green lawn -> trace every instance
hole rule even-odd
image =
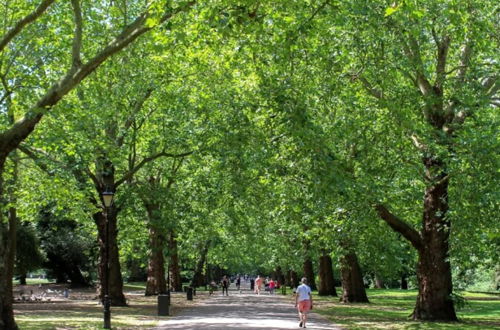
[[[412,311],[414,306],[417,292],[413,290],[392,290],[368,289],[370,304],[343,304],[338,302],[338,298],[316,297],[317,305],[316,311],[347,329],[467,329],[487,329],[500,328],[500,299],[499,295],[480,293],[464,293],[467,303],[465,307],[457,312],[460,323],[430,322],[419,322],[413,321],[408,318]]]

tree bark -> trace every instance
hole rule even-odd
[[[145,293],[146,296],[162,294],[167,292],[165,276],[165,272],[163,251],[165,244],[165,240],[159,228],[154,225],[154,219],[150,219],[150,226],[149,230],[150,248],[150,252],[148,264],[148,275]],[[155,210],[148,210],[148,214],[153,214]]]
[[[354,251],[347,251],[347,253],[340,258],[341,273],[343,293],[339,301],[346,303],[367,303],[369,302],[367,297],[362,274],[357,257]]]
[[[333,270],[332,260],[330,256],[325,253],[319,258],[319,281],[318,294],[321,296],[338,296],[335,288],[335,284]]]
[[[123,280],[121,274],[121,269],[119,261],[119,255],[117,243],[117,215],[116,208],[112,205],[108,210],[109,242],[109,295],[112,306],[126,306],[126,300],[123,291]],[[105,229],[106,223],[104,214],[100,212],[93,215],[97,225],[98,231],[100,251],[99,274],[100,274],[101,284],[99,288],[99,297],[103,299],[103,289],[106,284],[103,277],[105,264],[104,265],[105,255]]]
[[[419,252],[417,275],[419,291],[415,308],[412,317],[417,320],[433,320],[456,321],[457,319],[452,299],[452,282],[451,267],[449,261],[449,247],[448,243],[450,231],[450,223],[446,216],[448,209],[448,177],[442,168],[442,164],[433,158],[423,158],[428,174],[440,172],[436,183],[429,185],[425,192],[424,202],[423,227],[421,233],[423,247]]]
[[[169,270],[170,288],[176,291],[182,291],[182,283],[180,271],[179,259],[178,254],[177,239],[175,231],[171,228],[169,239],[169,256],[170,254]],[[208,273],[208,266],[207,268],[207,275]]]
[[[376,206],[379,216],[393,228],[407,238],[417,250],[419,257],[417,269],[417,276],[419,292],[417,298],[416,305],[412,315],[413,319],[418,320],[441,321],[456,321],[457,319],[452,299],[452,284],[451,267],[449,261],[449,247],[448,243],[450,231],[450,222],[447,218],[448,204],[448,176],[444,168],[444,164],[435,156],[422,157],[426,172],[426,178],[429,184],[425,190],[424,199],[424,207],[422,221],[422,229],[420,233],[412,228],[381,205]]]
[[[203,286],[204,284],[205,277],[203,275],[203,268],[206,262],[206,258],[207,256],[210,243],[210,241],[207,241],[204,246],[200,253],[200,254],[190,286],[194,287]]]
[[[304,276],[307,278],[308,282],[309,287],[310,285],[311,290],[315,290],[317,289],[316,285],[315,280],[313,265],[312,261],[310,257],[306,257],[304,260],[303,264],[303,268]]]

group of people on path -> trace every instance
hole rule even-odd
[[[259,294],[261,294],[260,293],[262,289],[262,285],[265,285],[267,291],[272,295],[277,287],[279,287],[279,282],[272,279],[267,278],[264,280],[259,274],[255,280],[254,287],[254,293]],[[251,287],[252,289],[252,284]]]
[[[306,324],[309,311],[313,309],[312,289],[307,284],[307,280],[305,277],[301,279],[301,284],[295,289],[295,307],[297,308],[299,319],[299,327],[306,328]],[[265,280],[259,275],[254,279],[250,277],[251,289],[253,284],[254,293],[259,295],[264,284],[267,286],[270,294],[274,294],[275,288],[279,286],[279,282],[266,278]],[[221,280],[222,294],[228,296],[228,289],[231,281],[225,274]],[[235,281],[237,289],[240,290],[241,278],[237,276]]]

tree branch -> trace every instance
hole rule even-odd
[[[33,22],[40,17],[55,0],[44,0],[35,10],[16,23],[14,27],[10,30],[7,33],[0,41],[0,51],[1,53],[6,46],[16,35],[20,33],[25,26]]]
[[[103,49],[86,63],[76,69],[72,68],[67,72],[65,76],[51,87],[36,103],[26,114],[24,117],[15,123],[7,130],[0,134],[0,150],[2,150],[2,156],[17,148],[20,143],[33,131],[36,125],[47,111],[55,105],[67,94],[73,89],[85,78],[103,63],[107,59],[130,44],[140,36],[155,27],[146,24],[147,18],[151,15],[149,7],[144,13],[137,17],[135,21],[129,25]],[[186,10],[195,4],[194,0],[163,15],[159,22],[161,24],[176,14]]]
[[[73,42],[72,49],[72,65],[74,69],[80,67],[82,63],[81,60],[81,56],[82,34],[82,24],[83,26],[81,9],[79,0],[71,0],[72,5],[74,13],[74,17],[75,27]]]
[[[134,174],[144,166],[144,165],[161,157],[167,157],[178,158],[187,156],[193,153],[193,151],[189,151],[181,154],[173,154],[165,152],[161,152],[159,153],[145,158],[138,164],[133,168],[126,173],[124,175],[121,179],[117,180],[115,184],[115,188],[122,184],[133,177]]]
[[[374,207],[380,217],[395,231],[399,233],[409,241],[417,250],[421,250],[423,246],[422,239],[419,232],[410,226],[405,222],[394,215],[382,204],[375,204]]]
[[[435,87],[441,91],[446,77],[446,65],[448,53],[449,48],[451,39],[447,34],[438,44],[436,71],[436,76]]]
[[[373,86],[367,79],[362,76],[358,77],[358,78],[362,83],[364,87],[368,92],[371,95],[378,99],[383,99],[384,97],[383,93],[380,89],[373,87]]]

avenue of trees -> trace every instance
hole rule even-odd
[[[500,284],[500,149],[499,8],[494,1],[429,0],[373,1],[298,0],[280,1],[240,0],[193,1],[167,0],[148,1],[0,0],[0,329],[17,329],[13,309],[12,278],[24,279],[29,272],[42,269],[59,282],[79,286],[96,285],[101,296],[106,221],[101,193],[112,190],[116,197],[108,212],[110,254],[109,292],[113,306],[126,306],[122,283],[127,280],[147,280],[146,296],[167,292],[167,272],[171,289],[181,290],[184,281],[198,287],[226,273],[269,274],[292,287],[304,274],[321,295],[337,295],[335,284],[342,283],[341,302],[367,302],[366,284],[419,289],[412,319],[455,321],[458,292],[479,279],[489,278],[496,289]]]

